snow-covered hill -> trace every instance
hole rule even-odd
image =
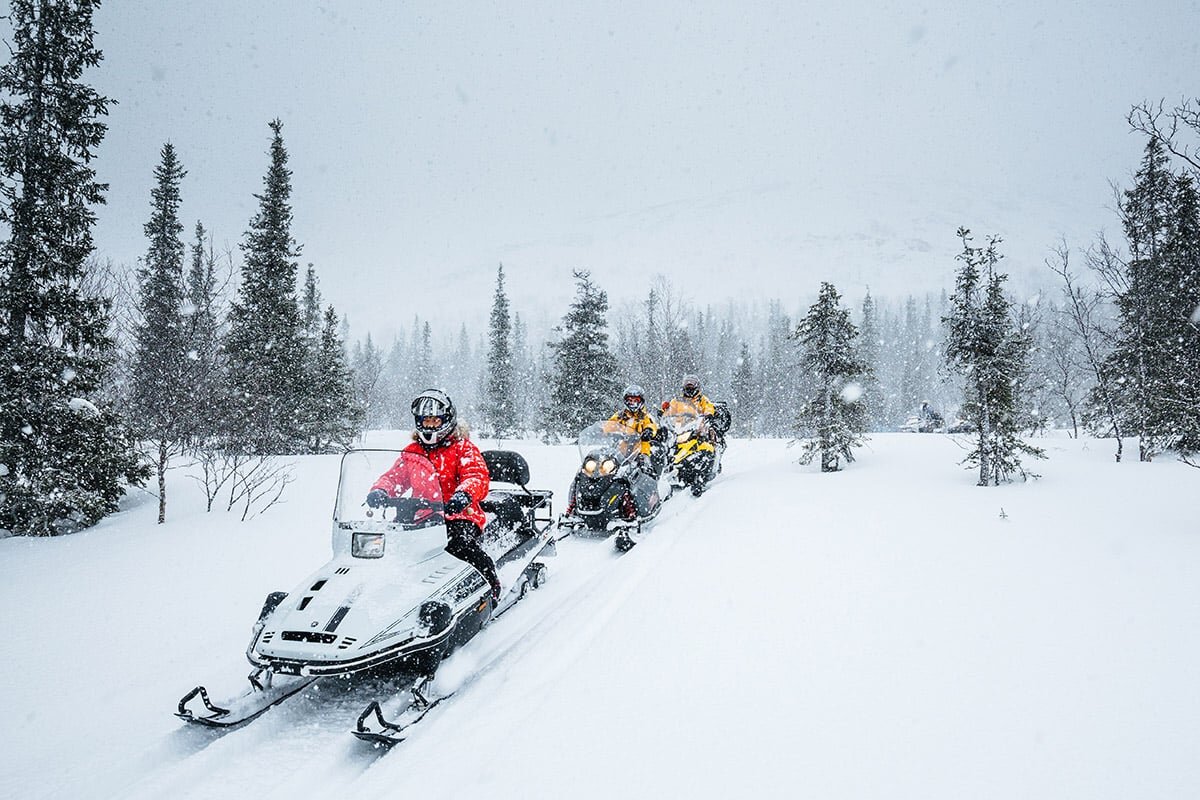
[[[182,726],[170,713],[181,695],[200,681],[217,691],[237,688],[248,668],[241,653],[265,592],[288,587],[325,559],[337,458],[302,458],[285,504],[246,524],[199,509],[197,491],[182,474],[173,481],[169,524],[156,526],[150,497],[88,532],[55,540],[0,540],[0,606],[6,613],[0,796],[28,798],[631,797],[1193,797],[1200,794],[1200,683],[1199,528],[1194,509],[1200,473],[1175,462],[1112,464],[1110,443],[1050,438],[1041,481],[992,489],[976,488],[952,437],[878,434],[847,472],[828,476],[794,463],[794,453],[779,441],[733,441],[724,473],[703,498],[674,497],[644,544],[619,557],[603,541],[564,540],[549,583],[446,662],[438,679],[463,690],[389,754],[372,749],[346,733],[361,706],[387,686],[371,682],[317,684],[304,695],[223,736]],[[575,448],[523,444],[535,483],[563,494],[575,466]]]

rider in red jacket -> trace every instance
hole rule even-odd
[[[501,587],[494,562],[481,545],[482,529],[486,521],[480,502],[486,497],[489,487],[489,471],[478,447],[468,438],[466,429],[457,422],[454,406],[449,397],[441,390],[429,389],[417,396],[411,406],[415,424],[414,440],[404,451],[425,456],[433,465],[440,484],[448,537],[446,551],[477,569],[491,586],[493,601],[500,601]],[[382,505],[387,496],[395,496],[398,474],[402,469],[402,461],[398,460],[396,464],[376,481],[367,497],[368,505]]]

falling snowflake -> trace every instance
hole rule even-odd
[[[70,383],[77,376],[77,371],[70,367],[65,367],[62,371],[61,376],[63,383]]]
[[[72,411],[89,416],[96,417],[100,416],[100,412],[97,407],[85,398],[73,398],[68,401],[68,406]]]
[[[848,383],[841,391],[841,396],[844,402],[851,404],[855,403],[860,400],[864,392],[863,387],[858,383]]]

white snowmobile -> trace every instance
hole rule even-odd
[[[444,551],[447,538],[439,482],[430,462],[418,453],[362,449],[343,456],[332,533],[333,558],[290,592],[272,592],[266,599],[245,653],[253,666],[248,689],[228,702],[213,703],[202,685],[181,698],[176,714],[188,722],[222,728],[246,722],[324,676],[346,675],[379,668],[428,679],[451,651],[474,636],[486,623],[547,580],[547,567],[539,558],[555,554],[550,490],[528,490],[529,470],[524,458],[510,450],[483,453],[494,485],[482,505],[490,520],[484,530],[484,547],[495,560],[505,591],[497,603],[480,572]],[[395,464],[400,466],[400,482],[409,488],[381,509],[370,509],[362,501],[373,482]]]

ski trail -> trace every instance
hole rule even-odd
[[[506,719],[506,728],[516,730],[541,701],[542,684],[570,680],[573,667],[584,657],[597,635],[627,612],[627,599],[686,538],[686,523],[704,513],[704,500],[688,496],[674,500],[677,505],[665,507],[641,543],[624,555],[614,551],[612,538],[597,541],[575,540],[570,551],[571,562],[584,568],[572,570],[568,581],[561,581],[554,596],[541,598],[554,603],[548,611],[544,602],[513,610],[486,632],[446,661],[443,668],[468,670],[455,696],[445,701],[436,713],[414,729],[411,738],[392,750],[393,756],[376,764],[379,769],[399,758],[429,766],[445,755],[438,749],[449,731],[458,731],[465,747],[469,747],[468,734],[474,735],[472,720],[481,716]],[[566,643],[556,641],[557,649],[547,650],[544,644],[566,629],[571,631]],[[524,667],[535,661],[539,680],[528,686]],[[509,620],[516,623],[500,638],[496,629]],[[534,595],[545,593],[556,579],[553,572],[549,583]]]
[[[658,517],[646,528],[642,541],[628,553],[617,553],[611,536],[593,541],[570,536],[558,542],[559,555],[544,559],[549,569],[549,581],[488,625],[487,629],[440,665],[434,690],[457,693],[412,732],[412,738],[393,750],[392,759],[379,760],[388,751],[357,740],[349,732],[362,709],[373,700],[398,702],[407,696],[408,683],[381,678],[321,679],[295,697],[242,727],[222,732],[184,724],[118,768],[95,771],[104,778],[97,794],[139,800],[169,796],[177,799],[259,795],[307,797],[311,786],[352,785],[380,763],[394,763],[394,758],[419,758],[424,748],[439,748],[446,731],[462,730],[477,713],[502,713],[517,721],[525,716],[522,706],[538,702],[537,691],[517,680],[532,655],[538,655],[538,670],[548,681],[566,680],[597,635],[627,612],[628,598],[686,538],[688,524],[704,512],[705,501],[681,492],[666,502]],[[558,638],[556,649],[538,654],[546,641]]]

